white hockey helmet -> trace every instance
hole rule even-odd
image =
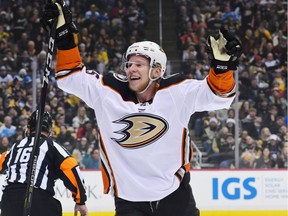
[[[125,55],[126,60],[129,60],[129,56],[132,55],[139,55],[147,57],[150,59],[150,66],[154,68],[157,66],[160,66],[161,68],[161,77],[163,77],[164,73],[165,73],[167,61],[167,57],[163,49],[156,43],[149,41],[143,41],[141,42],[136,42],[129,46]]]

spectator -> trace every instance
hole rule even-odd
[[[115,28],[124,26],[124,24],[123,22],[127,12],[127,8],[126,7],[122,1],[116,1],[115,4],[112,9],[112,21],[111,19],[112,26],[115,30]]]
[[[18,41],[17,41],[19,49],[20,53],[21,52],[27,48],[25,42],[27,39],[27,33],[26,29],[28,22],[28,20],[25,13],[25,9],[24,7],[19,5],[18,7],[14,7],[15,11],[13,11],[13,19],[14,17],[13,24],[13,31],[12,29],[14,41],[18,40],[20,37],[23,42],[24,43],[18,43]]]
[[[5,85],[6,88],[8,84],[9,86],[12,83],[13,79],[12,75],[8,73],[7,68],[5,65],[2,65],[0,68],[0,83],[2,85],[0,86]]]
[[[27,135],[25,135],[26,125],[23,129],[23,127],[19,125],[16,127],[16,133],[12,136],[11,136],[9,140],[12,142],[10,143],[14,143],[21,140]]]
[[[10,48],[6,50],[5,51],[5,57],[1,60],[3,61],[3,65],[5,65],[6,66],[8,71],[13,72],[16,70],[17,63],[15,58],[14,57],[12,52]],[[0,26],[0,33],[1,31],[1,24]],[[1,38],[0,40],[1,42]]]
[[[239,109],[239,119],[241,120],[245,118],[247,116],[248,116],[250,108],[250,105],[248,100],[245,100],[241,102],[241,105]]]
[[[253,154],[255,159],[258,159],[260,157],[262,150],[262,146],[257,145],[257,144],[256,140],[251,137],[252,136],[247,136],[246,139],[247,146],[246,147],[244,150],[244,151],[248,151],[252,153]]]
[[[22,87],[25,89],[31,84],[32,80],[32,78],[28,75],[26,70],[25,68],[21,68],[18,73],[20,77],[22,80]]]
[[[248,66],[249,71],[249,75],[252,76],[258,73],[258,72],[262,72],[266,70],[265,65],[264,65],[262,57],[259,55],[255,55],[257,56],[253,56],[253,59],[250,66]]]
[[[27,71],[32,71],[32,59],[29,55],[28,51],[27,50],[23,50],[25,51],[22,51],[20,56],[17,59],[17,68],[22,69],[20,68],[24,68]]]
[[[75,139],[71,134],[71,132],[70,132],[65,124],[64,124],[60,126],[60,132],[57,137],[55,141],[60,144],[63,145],[64,145],[65,142],[69,142],[73,147],[75,144]]]
[[[287,62],[287,38],[283,38],[283,36],[280,40],[279,44],[273,47],[273,53],[274,53],[276,58],[280,60],[281,65],[285,65],[285,62]]]
[[[85,165],[85,169],[99,169],[100,167],[100,153],[99,149],[95,148],[90,151],[92,152],[88,152],[84,155],[83,162],[82,160],[84,167]]]
[[[247,144],[247,138],[249,135],[247,130],[243,130],[241,134],[241,138],[240,136],[238,143],[239,141],[239,149],[240,153],[244,152],[245,148],[246,150]]]
[[[269,148],[271,156],[272,162],[273,162],[273,166],[276,166],[276,164],[279,159],[283,146],[281,146],[281,140],[277,135],[273,134],[271,134],[268,138],[267,144],[263,147],[265,147]]]
[[[7,110],[7,116],[10,116],[12,120],[12,125],[16,125],[18,121],[18,118],[20,111],[18,108],[19,107],[14,106],[16,105],[14,100],[13,98],[10,102],[10,105]]]
[[[53,137],[55,138],[59,136],[61,129],[60,130],[61,126],[65,125],[65,116],[62,114],[57,114],[55,118],[55,121],[52,128],[53,133]]]
[[[94,139],[93,130],[93,125],[91,120],[89,120],[84,123],[84,124],[80,126],[76,132],[76,138],[78,139],[84,137],[86,137],[87,138],[89,143]]]
[[[86,112],[87,112],[85,107],[84,106],[80,106],[77,111],[77,115],[72,119],[72,124],[75,130],[79,130],[77,129],[86,122],[90,120],[89,119]]]
[[[270,152],[269,148],[265,147],[267,148],[264,148],[262,153],[260,157],[257,160],[256,158],[255,164],[255,168],[273,168],[273,163],[271,159]]]
[[[214,142],[215,142],[216,136],[218,134],[219,130],[218,120],[214,117],[212,117],[209,121],[209,126],[204,129],[204,133],[202,137],[202,145],[208,155],[213,153],[213,151],[212,147]]]
[[[228,129],[229,133],[233,135],[234,137],[235,133],[235,127],[236,121],[234,119],[230,118],[229,117],[226,121],[226,126]]]
[[[266,73],[268,74],[272,74],[274,70],[279,68],[280,66],[280,61],[278,59],[274,59],[274,57],[273,53],[269,52],[271,53],[268,53],[264,62],[264,65],[266,69]]]
[[[249,110],[249,114],[244,118],[241,120],[242,124],[242,128],[243,130],[247,130],[250,135],[250,129],[253,127],[255,118],[256,118],[257,110],[254,108],[250,108]]]
[[[220,131],[216,138],[215,142],[211,145],[213,145],[213,153],[209,156],[208,161],[215,163],[219,167],[221,162],[222,164],[221,163],[222,168],[224,166],[229,167],[231,162],[230,160],[234,158],[235,154],[234,152],[235,146],[235,141],[232,134],[230,133],[229,132],[227,127],[223,127]],[[222,162],[225,161],[227,162]]]
[[[247,127],[247,124],[245,129],[249,131],[249,135],[254,139],[256,139],[256,140],[260,138],[260,134],[263,127],[262,118],[261,116],[255,116],[255,118],[253,122],[254,123],[249,126],[251,127]]]
[[[288,166],[288,143],[287,141],[285,142],[280,154],[279,158],[277,162],[277,167],[280,168],[286,168],[287,170]]]
[[[264,120],[263,124],[264,126],[269,128],[271,132],[272,133],[274,134],[278,132],[279,128],[276,123],[278,114],[278,110],[276,106],[271,106],[269,109],[269,113]]]
[[[275,135],[279,136],[279,137],[284,143],[286,140],[286,138],[288,134],[287,126],[284,124],[284,118],[282,117],[277,121],[281,121],[281,124],[283,124],[279,129],[278,133]]]
[[[234,166],[235,168],[235,140],[232,134],[228,134],[226,141],[227,142],[227,146],[226,150],[224,149],[221,160],[219,166],[221,168],[232,168]]]
[[[5,136],[9,137],[13,136],[16,132],[16,126],[12,125],[12,118],[9,116],[5,116],[4,119],[4,123],[0,128],[0,137],[4,137]]]
[[[86,137],[82,137],[76,145],[76,146],[72,152],[72,157],[76,159],[76,160],[79,164],[80,168],[85,168],[85,165],[83,163],[83,159],[85,154],[91,151],[91,150],[87,141],[87,139]]]
[[[266,127],[267,123],[266,120],[269,115],[270,110],[271,108],[269,106],[269,102],[267,98],[264,98],[260,100],[256,111],[257,111],[257,115],[262,117],[264,127],[265,125]]]
[[[3,136],[1,139],[0,146],[0,154],[2,154],[4,152],[9,150],[11,146],[8,144],[10,144],[9,139],[7,136]]]
[[[73,151],[75,146],[74,146],[69,142],[64,142],[63,145],[72,156]]]
[[[240,158],[239,167],[242,168],[252,168],[254,167],[255,159],[255,154],[252,153],[248,151],[246,151],[242,153]]]
[[[271,133],[270,129],[268,127],[264,127],[261,129],[260,136],[261,141],[262,139],[263,144],[265,144],[268,140],[269,136],[270,138]]]
[[[18,39],[17,42],[18,48],[20,53],[24,53],[22,52],[27,51],[28,56],[29,56],[28,47],[28,41],[29,41],[28,37],[28,33],[25,31],[24,30],[21,34],[21,36],[16,39]]]
[[[22,127],[20,128],[25,129],[27,124],[28,119],[27,115],[23,114],[19,116],[18,115],[18,119],[17,123],[18,127]]]
[[[91,4],[89,10],[85,12],[84,20],[85,18],[85,20],[92,19],[96,19],[100,21],[104,21],[108,19],[108,18],[105,14],[104,16],[99,13],[101,12],[99,12],[97,7],[96,4]]]
[[[90,145],[93,149],[95,148],[99,149],[100,148],[99,143],[99,136],[98,127],[96,124],[96,126],[92,128],[92,132],[90,136]]]

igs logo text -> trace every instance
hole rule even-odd
[[[248,200],[255,198],[257,195],[257,190],[253,184],[254,182],[255,184],[255,178],[251,177],[242,179],[243,178],[230,177],[232,178],[227,178],[223,180],[218,178],[213,178],[212,181],[212,186],[213,192],[212,197],[213,195],[213,200],[218,200],[220,196],[224,197],[225,199],[232,200],[237,200],[241,199]]]

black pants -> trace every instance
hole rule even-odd
[[[31,216],[62,216],[62,207],[60,202],[48,193],[43,190],[39,189],[34,189],[32,199]],[[24,202],[26,191],[26,187],[20,188],[14,188],[4,189],[1,202],[1,216],[22,216],[24,211]]]
[[[133,202],[129,201],[116,197],[115,198],[116,216],[177,216],[200,216],[200,212],[196,206],[196,203],[192,191],[190,184],[189,185],[190,179],[190,173],[187,173],[183,179],[179,188],[171,194],[164,198],[158,201],[150,202]]]

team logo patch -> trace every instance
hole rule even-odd
[[[98,80],[100,76],[99,73],[94,70],[86,70],[86,73],[90,75],[94,75]]]
[[[127,148],[140,148],[151,144],[157,140],[161,137],[167,132],[168,128],[168,123],[164,119],[159,116],[154,115],[150,114],[140,113],[141,114],[133,114],[125,116],[122,118],[113,122],[117,124],[124,124],[123,129],[113,132],[115,133],[123,135],[123,137],[118,139],[111,138],[121,146]]]
[[[112,75],[118,80],[123,82],[127,82],[128,81],[127,76],[121,74],[115,73]]]

